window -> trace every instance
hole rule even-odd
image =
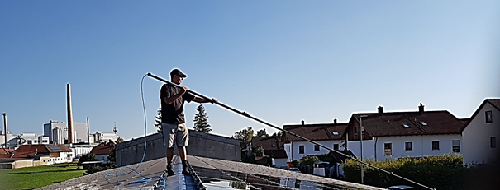
[[[320,146],[319,145],[315,145],[314,147],[314,151],[320,151]]]
[[[439,150],[439,141],[432,141],[432,150]]]
[[[455,152],[460,152],[460,140],[452,140],[452,151]]]
[[[64,131],[68,131],[68,127],[64,127]]]
[[[384,143],[384,155],[392,155],[392,143]]]
[[[412,142],[405,142],[405,151],[412,151]]]
[[[490,137],[490,144],[491,148],[496,148],[496,137]]]
[[[31,145],[32,143],[31,139],[30,141],[29,139],[27,142],[28,145]]]
[[[493,122],[492,115],[492,111],[490,110],[485,112],[485,117],[486,123],[492,123]]]
[[[299,146],[299,154],[304,154],[304,146]]]
[[[339,150],[339,144],[334,144],[333,149],[335,150]]]

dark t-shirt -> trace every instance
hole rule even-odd
[[[183,107],[184,101],[188,101],[189,102],[193,100],[194,96],[186,92],[172,103],[173,104],[168,104],[164,102],[164,97],[169,97],[173,96],[177,94],[180,94],[181,90],[179,87],[171,86],[167,84],[165,84],[161,87],[160,92],[161,108],[162,122],[163,123],[168,123],[172,124],[181,123],[185,123],[185,121],[183,111]]]

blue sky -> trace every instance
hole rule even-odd
[[[470,117],[484,99],[500,97],[500,1],[261,1],[215,0],[211,1],[0,1],[0,112],[7,113],[9,130],[13,133],[32,132],[43,135],[43,124],[53,120],[66,121],[66,83],[72,85],[73,115],[75,122],[84,123],[89,116],[92,133],[96,131],[111,132],[116,120],[119,135],[126,139],[144,136],[144,121],[140,91],[140,79],[149,71],[168,79],[170,70],[179,68],[188,75],[182,85],[279,126],[288,123],[327,123],[338,117],[338,122],[347,122],[353,112],[376,112],[379,105],[384,106],[384,111],[416,110],[419,103],[425,104],[427,110],[448,110],[458,117]],[[277,131],[209,103],[206,108],[214,133],[229,136],[248,126],[270,132]],[[147,77],[143,85],[147,111],[148,133],[155,132],[154,118],[160,105],[159,94],[160,82]],[[191,127],[197,104],[192,103],[185,106],[187,125]]]

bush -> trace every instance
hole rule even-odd
[[[299,160],[298,164],[301,166],[308,166],[306,165],[312,166],[315,162],[320,161],[318,157],[315,155],[308,155],[303,157]]]
[[[463,166],[463,156],[456,154],[446,154],[448,155],[433,156],[417,158],[405,157],[393,160],[376,161],[373,159],[363,160],[367,163],[374,166],[388,171],[422,184],[428,187],[436,188],[441,190],[446,189],[461,189],[467,173],[467,168]],[[406,185],[414,187],[419,187],[419,186],[380,171],[368,166],[364,166],[364,180],[365,184],[372,185],[378,187],[388,187],[396,185]],[[345,177],[347,181],[360,183],[360,166],[359,162],[352,160],[347,160],[344,166]]]

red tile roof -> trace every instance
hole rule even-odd
[[[0,158],[10,158],[12,155],[12,151],[13,153],[14,149],[7,149],[3,148],[1,149],[0,150]]]
[[[280,137],[276,137],[272,136],[273,137],[253,137],[252,140],[252,146],[253,148],[262,147],[265,149],[263,150],[283,150],[284,148],[283,144],[284,144]]]
[[[114,141],[109,141],[107,142],[103,142],[101,143],[97,146],[93,147],[92,151],[90,153],[97,155],[108,155],[112,154],[112,153],[115,148],[116,143],[112,142]]]
[[[426,111],[422,114],[418,112],[397,112],[378,114],[380,113],[357,114],[353,114],[351,118],[351,122],[354,118],[359,125],[359,115],[367,115],[367,117],[362,119],[363,125],[367,134],[373,137],[378,136],[397,136],[420,135],[447,134],[460,134],[465,124],[448,111]],[[353,127],[351,124],[349,127]],[[408,127],[404,127],[405,124]]]
[[[316,141],[339,140],[343,139],[343,136],[348,125],[347,123],[325,123],[321,124],[309,124],[283,125],[283,129],[294,133],[300,136],[302,136],[310,140]],[[300,138],[296,137],[289,134],[285,133],[285,142],[296,141],[304,141]],[[335,135],[334,132],[338,132],[338,135]]]
[[[48,154],[50,153],[49,149],[47,149],[45,145],[22,145],[17,149],[12,157],[13,158],[25,158],[29,156],[33,156],[39,154]]]

